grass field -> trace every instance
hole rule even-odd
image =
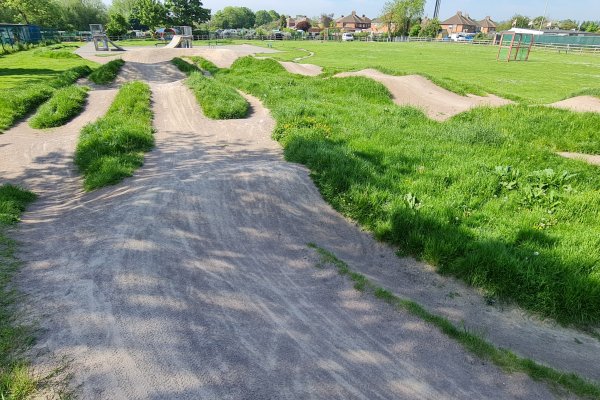
[[[543,104],[560,100],[584,89],[600,89],[600,59],[597,55],[561,54],[538,51],[533,52],[528,62],[505,63],[496,61],[497,47],[448,44],[422,43],[329,42],[311,41],[275,41],[272,47],[287,53],[267,55],[284,61],[306,55],[300,48],[314,52],[315,56],[301,62],[318,64],[330,71],[337,70],[354,70],[372,67],[380,67],[386,72],[398,74],[424,74],[441,83],[445,83],[450,87],[465,84],[480,88],[487,92],[533,104]],[[266,46],[265,42],[252,41],[246,43]]]
[[[473,285],[484,288],[490,297],[515,301],[523,307],[562,322],[583,326],[600,322],[600,178],[597,167],[555,156],[555,150],[580,151],[600,154],[600,115],[575,113],[538,106],[518,105],[495,109],[481,108],[460,115],[444,123],[433,122],[416,109],[394,105],[386,88],[366,78],[324,79],[290,75],[275,61],[245,58],[237,61],[231,71],[221,71],[216,77],[260,98],[272,112],[278,123],[273,136],[283,144],[287,159],[307,165],[322,194],[335,208],[374,232],[377,237],[397,245],[403,254],[412,254],[436,266],[441,272],[454,275]]]
[[[25,84],[42,83],[73,67],[85,65],[92,67],[98,66],[97,64],[83,59],[77,56],[74,58],[55,58],[47,56],[48,51],[41,49],[27,50],[4,56],[0,56],[0,90],[17,87]],[[74,48],[66,48],[71,50]]]

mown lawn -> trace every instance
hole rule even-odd
[[[24,84],[42,83],[50,79],[71,68],[84,65],[94,67],[98,65],[93,62],[85,60],[77,56],[73,57],[49,57],[50,52],[45,52],[42,48],[23,51],[4,56],[0,56],[0,90],[18,87]],[[73,48],[69,47],[65,49],[57,49],[56,53],[64,55],[67,51],[73,56],[71,52]]]
[[[529,103],[540,104],[555,102],[587,88],[600,89],[600,59],[599,55],[560,54],[534,50],[528,62],[505,63],[496,61],[497,46],[481,46],[440,43],[392,43],[296,41],[273,41],[273,48],[287,52],[268,56],[289,61],[303,54],[296,49],[302,48],[314,52],[315,56],[302,62],[316,64],[331,70],[352,70],[378,66],[389,72],[400,74],[425,74],[449,84],[459,82],[481,88],[488,92]],[[266,42],[251,41],[247,43],[266,47]]]
[[[284,146],[286,159],[307,165],[324,198],[338,210],[374,232],[377,237],[397,245],[401,253],[414,255],[436,266],[440,272],[453,275],[485,290],[490,297],[513,301],[528,309],[561,322],[583,326],[600,323],[600,175],[597,167],[555,156],[555,150],[578,151],[600,154],[600,115],[574,113],[540,106],[516,105],[495,109],[481,108],[459,115],[444,123],[432,121],[415,108],[394,106],[386,88],[374,81],[360,77],[337,79],[311,78],[288,74],[276,61],[245,58],[236,62],[230,71],[221,71],[216,78],[260,98],[278,120],[274,136]]]

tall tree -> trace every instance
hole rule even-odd
[[[109,14],[109,20],[106,27],[106,31],[109,36],[118,36],[125,35],[129,29],[130,25],[127,19],[123,15],[118,13],[113,12]]]
[[[280,16],[281,15],[274,10],[269,10],[268,12],[271,17],[272,22],[273,21],[275,21],[279,20]]]
[[[129,19],[132,13],[135,11],[136,7],[137,0],[113,0],[110,7],[109,12],[123,15],[127,19]]]
[[[89,24],[105,24],[108,20],[108,18],[105,5],[103,4],[102,0],[57,0],[62,17],[62,23],[65,28],[72,30],[89,30]]]
[[[268,11],[264,10],[260,10],[256,12],[255,17],[255,26],[257,27],[265,25],[270,23],[274,20],[273,19],[271,15]]]
[[[136,0],[135,11],[134,17],[139,20],[140,24],[147,26],[151,29],[154,29],[163,24],[164,24],[168,16],[168,11],[159,0]]]
[[[55,23],[58,18],[56,4],[50,0],[0,0],[0,5],[5,13],[13,15],[13,22],[21,22],[27,24],[31,24],[48,25],[48,22],[54,21]]]
[[[203,3],[199,0],[165,0],[165,6],[169,13],[170,19],[174,25],[194,27],[195,23],[197,25],[210,19],[210,10],[203,8]]]
[[[331,27],[332,22],[334,21],[333,16],[335,15],[331,14],[321,14],[320,18],[319,19],[320,26],[323,28],[327,28]]]
[[[408,35],[411,25],[416,22],[418,18],[422,17],[424,12],[425,0],[393,0],[386,3],[384,7],[383,14],[387,16],[389,25],[390,26],[393,24],[396,28],[396,32],[404,36]]]
[[[250,28],[254,27],[256,18],[254,13],[248,7],[237,7],[229,6],[215,13],[212,19],[212,25],[219,28],[228,29]]]
[[[439,20],[435,18],[430,20],[422,27],[422,28],[419,34],[419,36],[424,37],[436,38],[441,30],[441,25]]]

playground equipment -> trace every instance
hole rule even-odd
[[[497,57],[497,61],[527,61],[531,51],[531,49],[535,41],[533,31],[522,30],[522,31],[517,30],[515,31],[503,32],[500,40],[499,49]]]
[[[92,38],[96,51],[115,51],[113,50],[121,51],[125,51],[123,48],[117,45],[109,39],[103,28],[103,25],[99,24],[90,24],[90,30],[92,34]],[[113,49],[109,48],[109,44],[115,48]]]
[[[193,41],[192,28],[188,26],[179,26],[177,27],[173,27],[177,34],[173,36],[169,44],[166,45],[165,48],[193,48]]]

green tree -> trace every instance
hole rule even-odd
[[[224,29],[229,29],[250,28],[254,27],[256,18],[254,13],[248,7],[238,7],[228,6],[214,14],[212,21],[213,26]]]
[[[71,30],[89,30],[89,24],[104,24],[108,21],[108,17],[106,7],[101,0],[58,0],[58,5],[60,10],[63,28],[64,27]]]
[[[139,20],[140,24],[148,27],[153,30],[166,22],[168,15],[168,11],[159,0],[137,0],[135,17]]]
[[[109,20],[106,27],[106,31],[109,36],[121,36],[126,34],[129,29],[130,25],[127,19],[121,14],[113,12],[109,14]]]
[[[198,0],[165,0],[165,7],[170,13],[170,18],[174,25],[195,27],[194,26],[210,19],[210,10],[203,7],[202,1]]]
[[[569,19],[567,19],[559,22],[559,28],[565,30],[576,30],[578,27],[579,26],[577,22],[573,20]]]
[[[522,28],[531,28],[534,26],[530,26],[530,18],[522,15],[516,14],[511,19],[511,27]],[[534,21],[533,20],[535,26],[535,19]],[[538,22],[538,26],[539,28],[539,24]]]
[[[58,18],[58,10],[55,3],[50,0],[0,0],[0,6],[5,14],[12,15],[12,22],[21,22],[27,24],[37,24],[47,26],[50,21],[56,23]]]
[[[321,14],[319,21],[321,27],[324,28],[329,28],[333,22],[334,21],[333,16],[335,15],[331,14]]]
[[[279,20],[280,16],[281,15],[274,10],[269,10],[268,12],[271,17],[272,22],[273,21],[275,21]]]
[[[580,29],[581,31],[590,32],[596,32],[600,30],[600,21],[585,21],[581,23]]]
[[[279,22],[280,28],[282,29],[287,27],[287,18],[284,14],[280,15]]]
[[[384,21],[387,17],[388,26],[395,26],[396,33],[405,36],[409,34],[412,23],[413,25],[424,13],[425,0],[393,0],[386,3],[384,7],[383,13],[385,16]]]
[[[131,15],[135,12],[137,0],[113,0],[108,13],[115,13],[123,15],[127,19],[129,19]]]
[[[257,27],[269,24],[273,21],[273,19],[271,15],[268,11],[264,10],[260,10],[256,12],[255,17],[255,26]]]
[[[441,28],[440,21],[437,19],[433,19],[423,26],[419,34],[419,36],[423,37],[436,38],[441,30]]]

